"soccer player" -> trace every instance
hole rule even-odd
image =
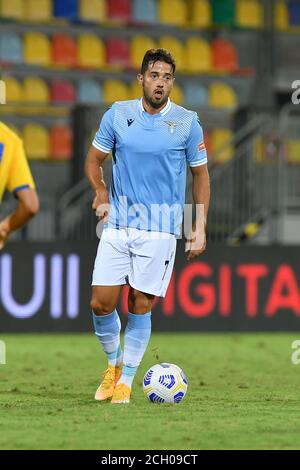
[[[206,221],[210,195],[206,153],[202,130],[196,113],[179,106],[170,101],[169,96],[174,82],[175,62],[170,53],[162,49],[147,51],[143,59],[138,79],[142,87],[143,95],[141,99],[116,102],[104,115],[86,159],[86,174],[95,192],[93,208],[104,225],[93,272],[91,308],[93,312],[95,332],[108,358],[108,367],[103,376],[103,380],[96,392],[95,399],[100,401],[111,398],[111,403],[129,403],[133,379],[144,354],[150,337],[152,303],[155,296],[165,297],[174,264],[176,241],[182,221],[186,181],[186,163],[190,166],[193,178],[193,197],[195,204],[204,206],[204,216]],[[120,321],[116,308],[122,286],[127,283],[129,287],[128,301],[129,311],[124,340],[124,354],[122,354],[120,343]],[[188,259],[193,259],[205,250],[205,223],[199,225],[201,234],[194,232],[194,237],[189,240]],[[101,164],[112,149],[112,179],[109,195],[103,180]],[[202,241],[199,245],[191,244],[196,237]]]
[[[18,201],[18,205],[15,211],[0,222],[0,250],[3,248],[11,233],[27,223],[38,211],[39,207],[39,203],[33,180],[24,151],[22,142],[20,138],[2,122],[0,122],[0,203],[6,188],[14,194]]]

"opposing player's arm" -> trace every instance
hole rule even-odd
[[[26,224],[31,218],[35,216],[39,209],[39,202],[32,177],[21,141],[20,140],[15,150],[9,176],[7,183],[7,189],[14,194],[18,201],[18,205],[15,211],[3,220],[0,223],[0,249],[2,249],[11,233]]]

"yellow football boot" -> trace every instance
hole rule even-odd
[[[117,385],[116,386],[113,393],[111,403],[114,404],[122,404],[129,403],[130,401],[131,388],[126,385],[122,383]]]
[[[108,399],[112,397],[113,395],[116,384],[120,377],[122,372],[122,366],[117,366],[115,367],[110,365],[103,373],[103,379],[95,394],[95,400],[99,401],[103,401]]]

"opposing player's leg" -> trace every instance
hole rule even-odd
[[[103,375],[103,379],[95,394],[95,399],[100,401],[105,400],[111,397],[116,383],[121,375],[122,367],[122,352],[120,344],[120,335],[121,323],[116,308],[119,296],[122,286],[94,286],[92,292],[91,308],[93,312],[93,318],[95,333],[100,342],[108,360],[108,366]]]
[[[129,403],[130,399],[131,389],[133,380],[145,352],[151,335],[151,312],[154,295],[149,294],[142,292],[130,287],[128,298],[128,305],[129,309],[127,326],[125,331],[123,365],[122,374],[118,381],[113,394],[111,403]]]

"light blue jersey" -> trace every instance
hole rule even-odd
[[[195,167],[207,163],[207,156],[203,138],[203,132],[196,113],[175,104],[169,100],[166,105],[160,113],[152,115],[146,112],[143,107],[142,99],[138,100],[115,102],[103,116],[92,146],[103,152],[108,153],[112,150],[112,179],[110,189],[110,208],[108,226],[113,227],[132,227],[151,231],[168,232],[179,236],[182,222],[185,197],[186,179],[186,166]]]

